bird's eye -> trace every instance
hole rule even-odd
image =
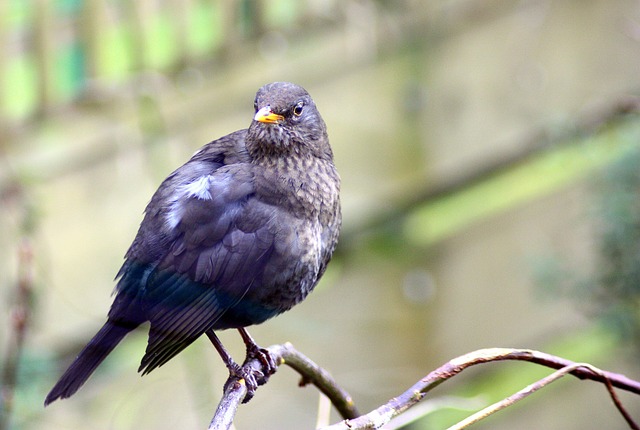
[[[303,106],[304,106],[303,102],[299,102],[294,108],[293,110],[293,114],[297,116],[299,116],[302,114],[303,110]]]
[[[257,112],[258,110],[258,103],[257,99],[255,100],[254,101],[254,111]]]

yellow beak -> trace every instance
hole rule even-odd
[[[265,123],[275,124],[280,122],[284,120],[284,118],[282,115],[276,114],[272,111],[270,106],[267,105],[259,110],[254,117],[254,120]]]

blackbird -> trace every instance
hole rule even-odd
[[[114,299],[105,324],[84,348],[46,397],[45,404],[73,395],[122,339],[142,323],[150,322],[147,348],[138,370],[145,374],[164,364],[203,334],[210,338],[232,375],[245,379],[251,397],[257,385],[255,376],[234,361],[217,338],[215,331],[232,328],[238,329],[246,345],[248,358],[259,357],[269,375],[276,369],[266,350],[260,348],[247,333],[245,327],[263,322],[289,309],[307,296],[323,275],[337,243],[341,221],[339,196],[340,180],[334,164],[325,124],[309,94],[300,86],[285,82],[275,82],[259,88],[254,101],[255,115],[248,129],[237,131],[207,144],[164,180],[147,205],[142,223],[118,273]]]

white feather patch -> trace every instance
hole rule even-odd
[[[198,178],[191,182],[177,188],[173,196],[169,211],[167,212],[165,222],[168,229],[171,230],[175,228],[181,221],[184,209],[183,208],[183,200],[187,198],[194,197],[200,200],[211,200],[212,196],[210,188],[211,184],[211,175],[206,175]]]
[[[189,183],[178,188],[178,193],[179,195],[184,193],[184,196],[189,197],[194,197],[198,199],[205,200],[211,200],[212,197],[210,192],[211,178],[210,174],[199,178]]]
[[[173,230],[180,223],[182,216],[182,209],[177,202],[173,202],[171,205],[169,210],[166,215],[165,224],[169,231]]]

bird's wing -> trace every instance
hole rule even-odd
[[[261,287],[266,262],[272,253],[277,232],[273,219],[276,208],[261,202],[255,198],[250,171],[226,166],[210,174],[201,176],[177,187],[162,215],[165,227],[171,229],[173,237],[168,246],[169,250],[149,276],[145,288],[144,299],[146,316],[151,323],[148,346],[139,369],[146,373],[165,363],[210,328],[214,329],[245,326],[271,316],[261,314],[271,312],[245,299],[248,289]]]

